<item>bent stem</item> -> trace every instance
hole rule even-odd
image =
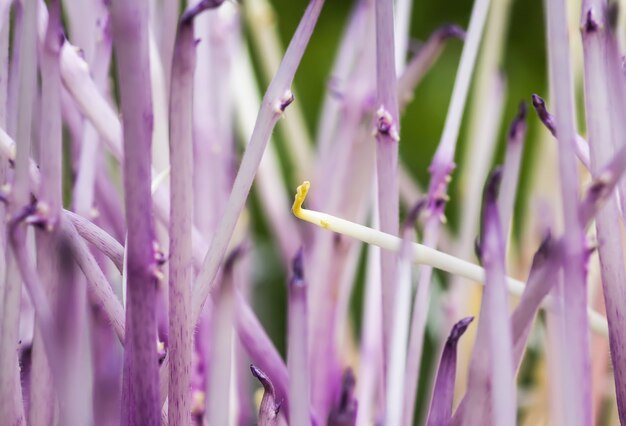
[[[292,208],[294,215],[300,219],[331,231],[357,239],[365,243],[377,246],[383,249],[398,252],[401,246],[402,240],[398,237],[325,213],[301,208],[311,184],[306,180],[297,190]],[[412,243],[412,261],[416,264],[426,265],[452,274],[459,275],[477,283],[484,283],[485,273],[484,269],[478,265],[461,259],[419,243]],[[592,330],[606,336],[608,332],[606,318],[588,307],[589,322]],[[506,281],[508,291],[515,296],[521,296],[525,287],[523,282],[507,276]],[[549,299],[542,307],[549,307],[553,303]]]

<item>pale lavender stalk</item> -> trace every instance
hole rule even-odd
[[[264,388],[264,392],[259,409],[258,422],[259,426],[270,426],[278,424],[278,417],[281,406],[275,395],[274,387],[270,378],[260,369],[251,363],[250,368],[253,376],[257,378]]]
[[[444,211],[448,197],[447,193],[450,175],[454,168],[454,158],[459,130],[480,43],[489,7],[490,0],[475,0],[453,89],[452,96],[440,142],[429,169],[431,176],[428,193],[427,218],[424,231],[423,243],[430,247],[436,246],[439,240],[440,228],[440,222],[445,220]],[[412,418],[419,368],[419,362],[423,339],[423,331],[426,318],[426,311],[416,306],[412,327],[407,369],[407,385],[412,386],[414,390],[409,389],[405,393],[405,424],[410,424]],[[428,299],[428,289],[432,275],[432,267],[422,267],[418,284],[418,293],[422,289],[426,294],[418,295],[422,301]]]
[[[158,365],[156,349],[156,321],[154,308],[156,303],[155,262],[153,251],[154,233],[152,217],[151,172],[152,104],[151,100],[148,46],[148,6],[142,1],[114,0],[110,9],[113,29],[124,130],[124,162],[123,166],[126,220],[128,229],[127,262],[128,274],[126,322],[127,326],[122,393],[121,425],[154,425],[160,422]]]
[[[454,38],[464,40],[465,36],[465,31],[460,27],[456,25],[443,25],[433,32],[428,39],[420,49],[408,63],[402,73],[399,75],[397,83],[397,90],[400,109],[403,110],[413,98],[413,94],[415,89],[426,73],[433,65],[439,57],[447,41]]]
[[[504,234],[508,234],[509,225],[512,217],[517,191],[521,161],[526,133],[526,121],[527,107],[525,102],[521,102],[518,108],[518,112],[510,126],[507,137],[506,153],[501,185],[500,194],[498,198],[498,211],[499,211]]]
[[[288,352],[289,394],[291,406],[289,422],[295,425],[305,425],[311,423],[309,364],[308,360],[307,303],[307,285],[304,277],[303,252],[301,248],[293,259],[292,270],[292,277],[288,285],[289,296],[288,307]]]
[[[377,101],[378,109],[376,115],[376,165],[378,185],[379,213],[380,227],[381,231],[394,235],[398,235],[399,227],[398,162],[398,144],[400,136],[400,118],[398,108],[396,74],[394,52],[395,46],[394,39],[393,0],[375,0],[376,65],[377,85]],[[381,255],[383,343],[383,363],[387,362],[387,346],[390,342],[392,317],[395,289],[395,283],[394,274],[396,257],[394,253],[383,251]]]
[[[377,382],[382,376],[382,339],[381,328],[382,324],[381,313],[382,306],[380,302],[381,294],[380,259],[380,248],[376,246],[369,246],[366,269],[365,298],[362,320],[363,324],[360,345],[359,381],[357,383],[356,393],[358,397],[359,405],[358,416],[355,422],[359,425],[369,424],[373,413],[372,406],[375,406]],[[376,182],[374,180],[372,213],[373,217],[371,227],[378,229],[377,213],[378,214]]]
[[[11,3],[3,2],[0,6],[0,128],[6,128],[7,123],[8,91],[9,62],[10,10]],[[0,205],[0,320],[3,320],[3,295],[5,286],[6,270],[5,254],[6,248],[6,205]],[[9,166],[8,158],[4,155],[0,153],[0,184],[7,184],[7,173]],[[0,339],[2,332],[0,326]]]
[[[209,6],[210,2],[202,2],[185,13],[179,22],[174,49],[171,73],[170,112],[170,152],[171,172],[170,211],[169,312],[169,330],[168,347],[169,357],[168,420],[170,424],[191,425],[190,381],[192,352],[192,340],[190,315],[191,297],[191,286],[193,281],[192,242],[193,184],[193,146],[192,131],[193,81],[196,58],[193,21],[197,13]]]
[[[111,326],[122,344],[124,343],[124,337],[125,320],[124,311],[121,303],[113,291],[110,285],[84,240],[79,234],[71,221],[65,215],[61,217],[60,224],[64,237],[68,239],[73,254],[78,265],[82,271],[89,284],[88,293],[92,303],[101,308],[104,315],[111,324]],[[123,248],[119,243],[116,242],[104,252],[106,255],[116,253],[112,258],[123,258]],[[110,237],[101,241],[110,241],[114,239]]]
[[[58,260],[56,255],[57,225],[62,203],[62,135],[60,89],[59,52],[64,39],[60,18],[60,4],[53,1],[50,5],[50,15],[46,32],[40,55],[41,85],[41,138],[39,146],[41,175],[40,206],[46,211],[45,226],[49,232],[37,234],[37,265],[40,276],[45,277],[44,290],[49,301],[56,301],[59,283],[58,276]],[[29,410],[29,422],[34,425],[46,425],[53,423],[55,408],[55,390],[50,369],[52,365],[46,357],[40,328],[36,327],[32,351],[31,380]]]
[[[22,2],[11,2],[14,9],[13,36],[11,46],[11,54],[8,78],[8,87],[7,91],[8,95],[7,104],[7,121],[6,125],[7,133],[16,138],[19,98],[18,94],[20,76],[19,72],[21,65],[21,60],[20,49],[24,16],[24,7]]]
[[[549,70],[549,80],[555,99],[555,112],[557,135],[559,142],[559,170],[562,198],[564,226],[567,231],[565,238],[565,250],[563,268],[563,343],[574,349],[562,352],[561,360],[564,373],[561,385],[563,400],[564,423],[570,426],[591,424],[589,329],[587,314],[587,297],[585,255],[585,237],[577,205],[578,201],[578,176],[574,150],[576,134],[574,118],[574,102],[572,88],[566,6],[566,2],[561,0],[550,0],[545,2],[546,9]]]
[[[473,320],[473,317],[468,317],[461,320],[454,325],[446,342],[440,360],[436,378],[432,393],[431,403],[426,424],[429,426],[448,426],[452,417],[452,408],[456,375],[457,345],[459,340]]]
[[[9,214],[13,216],[30,203],[29,174],[29,161],[31,142],[32,107],[35,94],[37,61],[35,36],[36,4],[28,1],[24,6],[23,16],[19,18],[17,43],[20,59],[17,66],[12,71],[16,77],[12,99],[19,99],[19,104],[9,105],[16,113],[16,121],[15,134],[18,141],[13,188],[11,193]],[[6,252],[8,265],[4,291],[3,321],[0,322],[2,327],[0,351],[0,415],[9,425],[21,424],[25,421],[21,397],[21,387],[19,382],[16,346],[20,315],[21,280],[16,272],[17,268],[16,253],[11,249]],[[21,228],[21,232],[25,235],[25,230]]]
[[[415,233],[412,228],[423,205],[422,202],[410,213],[403,227],[403,242],[398,258],[395,279],[395,290],[392,321],[391,325],[392,329],[389,344],[386,377],[385,392],[386,396],[385,407],[385,424],[392,425],[398,425],[402,423],[406,366],[407,346],[409,335],[409,325],[410,321],[412,280],[411,246]]]
[[[224,256],[238,218],[242,210],[272,130],[282,113],[293,100],[289,87],[312,33],[322,8],[324,0],[311,0],[288,48],[281,64],[264,97],[250,141],[241,161],[241,165],[234,182],[232,191],[225,210],[195,282],[192,298],[193,302],[192,311],[192,322],[196,322],[205,300],[209,293],[221,262]]]
[[[533,106],[542,122],[554,137],[557,137],[555,120],[553,115],[547,110],[544,99],[536,94],[532,94],[532,100]],[[575,135],[575,147],[576,155],[583,165],[590,171],[590,161],[589,146],[586,140],[578,134]]]
[[[551,290],[558,279],[557,273],[561,263],[561,250],[548,233],[535,254],[524,291],[517,306],[511,316],[511,323],[513,347],[513,359],[514,367],[518,370],[520,365],[527,343],[534,319],[541,303]]]
[[[76,178],[73,190],[74,207],[76,212],[84,216],[90,215],[93,207],[96,176],[98,169],[98,156],[101,152],[99,135],[92,123],[85,121]],[[96,9],[97,21],[93,24],[97,28],[90,62],[94,81],[103,94],[106,89],[111,55],[112,39],[108,14],[104,3],[100,0],[94,0],[90,7]]]
[[[368,154],[373,154],[374,145],[370,135],[364,134],[362,123],[369,120],[362,106],[373,87],[371,72],[363,71],[374,68],[370,63],[374,58],[371,52],[366,51],[359,61],[344,95],[341,113],[341,120],[336,131],[337,141],[327,162],[322,161],[319,178],[322,187],[318,197],[315,201],[329,211],[340,212],[347,217],[354,217],[359,212],[352,207],[362,205],[363,201],[358,198],[364,194],[369,195],[369,191],[362,189],[363,178],[359,178],[361,171],[366,170],[366,185],[370,186],[374,163]],[[347,260],[350,249],[354,244],[336,239],[332,234],[318,233],[315,237],[315,246],[309,261],[311,269],[318,272],[309,279],[310,285],[309,302],[310,306],[309,325],[311,332],[311,341],[316,343],[309,346],[312,372],[312,404],[320,418],[326,418],[333,396],[331,389],[336,388],[340,370],[337,357],[336,338],[328,339],[329,331],[340,329],[338,314],[343,307],[338,304],[346,299],[339,300],[341,278],[349,264]]]
[[[74,232],[76,232],[86,241],[92,244],[98,250],[111,260],[121,274],[123,267],[123,246],[114,238],[104,230],[96,225],[92,222],[77,214],[67,210],[63,211],[66,220],[70,222],[75,229]]]
[[[298,248],[299,233],[292,216],[289,212],[285,211],[284,207],[289,201],[281,178],[277,150],[274,141],[270,140],[258,169],[256,177],[256,187],[263,205],[262,211],[266,214],[280,248],[283,259],[288,260]],[[240,54],[234,67],[234,80],[238,83],[234,85],[236,114],[239,122],[238,126],[242,140],[249,140],[253,130],[257,112],[260,108],[261,101],[251,62],[248,54]]]
[[[623,136],[607,119],[611,114],[611,92],[615,90],[607,76],[611,74],[610,66],[615,64],[606,58],[613,53],[608,45],[608,40],[611,36],[606,11],[608,2],[600,0],[585,0],[582,6],[582,34],[584,54],[586,119],[592,172],[596,177],[601,176],[600,166],[611,160],[615,148],[612,142],[618,140],[621,145]],[[619,221],[619,209],[615,197],[608,199],[608,205],[599,211],[596,218],[597,237],[600,242],[598,249],[601,268],[603,291],[609,328],[609,339],[614,375],[618,411],[621,422],[626,422],[626,344],[626,323],[619,301],[626,297],[626,276],[623,257],[623,246],[620,234],[615,231],[615,226]]]
[[[254,0],[249,5],[250,7],[244,8],[244,13],[252,35],[251,40],[260,54],[258,57],[261,65],[261,69],[268,81],[280,67],[282,52],[281,43],[279,39],[276,22],[271,4],[268,0]],[[303,113],[297,103],[286,114],[287,120],[278,128],[284,135],[286,152],[297,173],[297,178],[305,178],[310,172],[312,157],[312,146]]]
[[[102,216],[102,222],[104,222],[114,237],[119,241],[124,240],[126,232],[125,227],[125,221],[123,207],[123,195],[119,194],[116,187],[108,178],[105,169],[107,158],[100,158],[100,163],[98,166],[98,173],[96,177],[96,194],[98,201],[96,208],[96,213]],[[92,213],[89,217],[93,216],[93,211]]]
[[[487,323],[489,346],[490,377],[491,385],[490,390],[493,413],[492,424],[504,426],[508,425],[512,426],[516,424],[516,395],[512,350],[511,326],[509,321],[508,304],[508,294],[505,281],[506,272],[505,267],[505,245],[500,222],[497,200],[501,176],[501,170],[495,170],[489,179],[486,190],[484,205],[483,229],[479,248],[481,260],[485,269],[485,289],[483,295],[484,310],[482,309],[480,321]],[[472,406],[471,410],[482,410],[483,407]]]
[[[452,97],[440,142],[430,167],[431,179],[429,190],[429,209],[432,210],[433,220],[439,220],[443,213],[447,191],[449,176],[454,168],[454,156],[462,117],[465,106],[476,59],[490,2],[489,0],[476,0],[473,8],[461,58],[453,90]]]
[[[432,267],[422,267],[417,284],[417,288],[414,298],[408,347],[407,349],[406,378],[404,385],[404,403],[403,424],[408,426],[413,424],[413,418],[421,365],[425,331],[429,308],[430,290],[432,275]],[[431,234],[426,234],[426,238],[422,241],[425,245],[432,246],[436,245],[436,238]]]
[[[410,34],[411,15],[413,4],[413,0],[395,0],[395,7],[396,10],[394,14],[395,19],[394,23],[395,43],[394,50],[396,73],[399,74],[404,70],[406,64],[407,58]]]
[[[158,48],[160,55],[160,61],[162,65],[164,77],[166,96],[171,90],[171,71],[170,66],[174,54],[177,31],[178,18],[180,10],[180,2],[176,0],[157,0],[155,4],[154,16],[151,15],[152,20],[151,30],[155,32]],[[196,3],[189,1],[189,5]]]
[[[209,377],[209,381],[207,407],[209,424],[216,425],[228,425],[231,409],[230,387],[231,377],[231,361],[233,357],[233,350],[234,295],[235,289],[234,267],[242,251],[241,245],[230,254],[223,267],[223,275],[220,286],[214,297],[211,340],[211,353],[210,357],[211,367],[211,373]]]
[[[331,154],[334,137],[339,121],[343,95],[343,86],[348,82],[357,58],[357,54],[362,48],[362,40],[365,35],[368,24],[372,2],[368,0],[360,0],[355,3],[350,15],[335,56],[330,78],[321,109],[321,114],[317,129],[316,145],[319,159],[327,158]]]
[[[197,48],[197,63],[194,78],[194,93],[211,94],[193,97],[194,171],[194,209],[195,213],[194,222],[202,235],[210,235],[214,233],[225,206],[231,188],[236,152],[232,130],[232,60],[234,56],[235,48],[233,41],[239,31],[236,22],[237,15],[230,8],[231,4],[226,4],[221,9],[207,13],[197,18],[195,25],[195,36],[201,40]]]

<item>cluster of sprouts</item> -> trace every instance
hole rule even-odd
[[[474,0],[466,28],[444,23],[415,49],[410,47],[411,19],[423,5],[407,0],[354,0],[336,52],[314,137],[309,134],[293,82],[323,11],[338,6],[326,0],[302,0],[302,17],[284,52],[275,27],[281,16],[267,0],[0,0],[0,423],[8,425],[330,425],[581,425],[626,423],[626,271],[625,266],[626,172],[626,20],[617,0],[544,0],[549,90],[544,99],[530,91],[514,116],[503,115],[506,87],[501,69],[512,0]],[[423,190],[399,155],[403,122],[424,120],[406,112],[416,90],[449,42],[463,46],[445,121]],[[543,139],[541,159],[533,163],[532,203],[516,208],[528,125],[536,125]],[[287,277],[276,291],[286,296],[263,303],[258,297],[273,285],[263,273],[276,258]],[[458,230],[447,226],[446,215],[456,174],[461,174]],[[260,318],[263,310],[285,317],[285,348]],[[511,239],[514,215],[525,237]],[[576,107],[578,86],[582,105],[579,133]],[[457,146],[462,140],[465,155],[456,166]],[[270,140],[277,126],[282,144]],[[467,115],[468,131],[463,137],[462,122]]]

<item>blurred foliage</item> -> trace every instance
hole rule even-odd
[[[462,48],[462,42],[452,41],[446,47],[436,64],[420,83],[413,100],[401,118],[401,159],[424,189],[429,179],[428,168],[442,132]],[[545,94],[546,80],[546,58],[542,4],[540,0],[521,1],[513,0],[507,36],[504,46],[503,71],[506,81],[505,108],[494,163],[502,161],[507,130],[521,100],[530,101],[531,93]],[[333,62],[353,1],[332,1],[328,0],[295,79],[296,100],[304,111],[309,131],[314,135],[320,114],[320,110]],[[281,270],[277,250],[270,249],[272,244],[267,228],[257,211],[254,224],[258,239],[264,242],[255,262],[262,267],[256,275],[255,303],[260,318],[281,352],[285,354],[286,309],[285,272]],[[434,1],[414,2],[411,29],[411,46],[417,46],[442,24],[455,23],[467,28],[473,0],[461,0],[450,2]],[[522,217],[532,180],[532,165],[539,128],[537,118],[531,108],[528,119],[528,135],[522,168],[514,228],[514,236],[520,234]],[[288,43],[307,4],[306,0],[270,0],[276,12],[278,29],[284,45]],[[458,201],[458,169],[454,174],[450,190],[451,200],[446,210],[451,229],[456,231],[462,211]],[[363,289],[363,272],[361,268],[355,289],[352,313],[356,331],[360,330]],[[436,366],[436,346],[427,335],[422,371]],[[468,140],[466,128],[469,114],[466,112],[458,145],[457,162],[461,159]],[[420,385],[418,412],[428,399]],[[280,151],[284,143],[278,131],[273,134]],[[259,209],[258,203],[253,201],[253,210]],[[288,169],[285,176],[292,175]],[[294,189],[297,182],[292,182]]]

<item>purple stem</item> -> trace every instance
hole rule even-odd
[[[76,179],[73,189],[74,208],[76,212],[84,216],[90,214],[93,207],[96,177],[98,170],[98,157],[101,152],[99,135],[92,123],[86,122],[83,128],[83,135],[78,163]],[[93,75],[93,80],[103,94],[106,89],[111,57],[112,37],[110,31],[110,23],[107,10],[102,0],[94,0],[91,6],[96,10],[94,22],[97,29],[96,36],[92,38],[94,51],[91,56],[90,64]]]
[[[468,317],[461,320],[454,325],[446,342],[442,353],[432,394],[431,403],[426,424],[429,426],[446,426],[450,424],[454,394],[454,389],[456,376],[457,358],[457,345],[459,340],[473,320],[473,317]]]
[[[481,308],[481,316],[480,321],[487,324],[489,347],[490,377],[491,385],[490,389],[493,414],[492,423],[503,426],[508,425],[512,426],[516,424],[516,404],[511,329],[508,310],[508,294],[505,281],[506,272],[505,265],[505,245],[501,227],[497,203],[497,197],[502,173],[498,170],[493,172],[487,183],[484,206],[483,229],[479,248],[481,260],[485,269],[485,289],[483,295],[483,302],[485,309]],[[478,410],[483,408],[472,406],[472,410]]]
[[[521,102],[518,108],[518,112],[509,129],[508,134],[505,161],[503,171],[500,193],[498,200],[498,209],[504,234],[507,234],[512,216],[517,192],[519,173],[526,132],[526,122],[527,106],[525,102]]]
[[[555,137],[557,137],[556,132],[556,125],[554,117],[547,109],[544,99],[536,94],[532,94],[532,100],[533,106],[543,124],[550,132]],[[576,155],[583,165],[589,170],[590,168],[590,161],[589,146],[586,140],[578,134],[576,134],[575,141],[575,145]]]
[[[404,222],[402,232],[402,242],[398,258],[396,273],[396,293],[394,297],[392,330],[388,355],[387,368],[385,419],[385,424],[401,424],[404,416],[403,406],[404,402],[403,393],[406,385],[407,351],[409,336],[409,326],[411,318],[412,267],[411,260],[412,254],[411,243],[415,238],[414,226],[425,205],[425,200],[421,200],[412,208]]]
[[[223,259],[238,218],[243,208],[272,130],[282,113],[293,100],[291,93],[289,89],[305,49],[309,41],[325,0],[311,0],[286,52],[282,62],[264,97],[250,141],[245,151],[224,213],[196,279],[193,292],[192,322],[196,322]]]
[[[378,109],[376,117],[376,164],[378,189],[380,230],[393,235],[397,235],[399,230],[398,160],[398,144],[400,136],[400,119],[398,109],[396,72],[395,67],[395,56],[393,2],[389,0],[375,0],[375,9],[377,99]],[[395,291],[395,264],[396,254],[382,250],[381,255],[383,343],[383,362],[386,363],[388,358],[386,349],[390,341],[392,317]]]
[[[260,369],[251,363],[250,368],[252,373],[255,378],[257,378],[264,388],[264,392],[259,409],[258,422],[259,426],[272,426],[278,424],[278,415],[281,407],[281,403],[276,398],[274,387],[270,378]]]
[[[175,42],[171,71],[170,112],[170,161],[171,165],[170,180],[170,223],[169,234],[170,238],[169,283],[169,342],[168,347],[169,357],[168,420],[170,424],[191,425],[191,402],[190,381],[192,354],[192,341],[190,313],[191,303],[191,288],[193,281],[192,225],[193,203],[193,143],[192,132],[193,82],[196,58],[193,19],[201,10],[197,7],[184,14],[179,24]],[[201,1],[198,6],[208,3]]]
[[[92,303],[102,309],[102,312],[111,325],[122,344],[124,344],[124,338],[125,320],[124,311],[120,301],[117,298],[105,276],[83,239],[70,220],[69,221],[66,215],[62,216],[60,225],[64,238],[67,238],[76,261],[88,282],[88,295]],[[115,245],[110,247],[104,251],[105,255],[119,251],[115,257],[119,258],[123,257],[123,247],[116,242]],[[113,240],[111,236],[108,240]]]
[[[364,38],[371,7],[370,2],[366,0],[360,0],[355,2],[340,42],[334,62],[321,110],[321,116],[317,127],[318,131],[316,141],[318,158],[326,158],[331,155],[333,142],[336,140],[335,133],[340,120],[340,113],[343,103],[343,86],[349,82]]]
[[[91,244],[108,258],[109,258],[121,274],[123,268],[123,246],[113,237],[104,230],[96,225],[92,222],[77,214],[64,209],[63,214],[67,220],[83,239]]]
[[[16,137],[18,110],[19,100],[20,98],[18,93],[19,87],[21,60],[21,56],[20,49],[24,16],[24,7],[22,2],[12,2],[14,16],[13,29],[13,38],[11,44],[11,54],[8,78],[7,101],[7,108],[6,127],[7,131],[12,137]]]
[[[222,425],[228,425],[231,409],[230,387],[231,379],[231,367],[233,341],[234,302],[235,280],[235,264],[241,256],[242,248],[238,246],[225,261],[223,275],[220,287],[215,291],[212,322],[213,329],[211,334],[210,349],[211,374],[209,376],[208,399],[207,403],[209,424]]]
[[[27,2],[23,7],[23,12],[19,11],[16,24],[17,36],[13,39],[19,48],[14,50],[15,55],[19,55],[19,60],[11,71],[15,78],[11,87],[15,89],[9,96],[15,103],[9,106],[9,111],[15,111],[16,123],[14,129],[17,142],[17,152],[15,160],[15,171],[9,211],[11,217],[30,203],[29,173],[29,159],[31,144],[32,107],[35,95],[37,63],[36,52],[35,25],[37,6],[35,2]],[[0,414],[5,422],[12,425],[24,423],[24,415],[17,366],[17,339],[20,317],[21,280],[16,272],[18,267],[13,244],[7,252],[7,274],[4,289],[2,332],[0,359]]]
[[[124,152],[123,174],[124,182],[126,221],[128,229],[127,262],[127,281],[126,340],[124,360],[121,425],[156,425],[160,423],[158,360],[156,350],[156,307],[155,262],[153,251],[154,233],[152,216],[151,175],[151,143],[153,123],[148,46],[148,6],[144,1],[122,0],[113,0],[110,8],[114,37],[123,122]]]
[[[397,90],[400,109],[404,109],[412,100],[415,89],[428,70],[429,71],[440,55],[447,41],[456,38],[461,40],[465,40],[465,32],[460,26],[449,24],[440,27],[433,32],[425,43],[409,62],[397,81]]]
[[[543,300],[548,294],[558,280],[557,273],[561,263],[561,253],[562,249],[558,247],[559,243],[552,240],[551,236],[548,234],[535,254],[525,288],[518,304],[511,316],[511,321],[513,348],[513,361],[515,369],[519,368],[527,343],[534,319]]]
[[[58,1],[50,2],[50,14],[40,56],[41,84],[41,97],[40,160],[41,180],[39,206],[46,212],[45,225],[47,232],[37,234],[38,269],[40,276],[45,277],[43,289],[49,301],[56,300],[59,285],[56,242],[58,236],[57,227],[62,201],[62,145],[61,102],[60,98],[61,88],[59,64],[59,52],[64,40],[60,19],[60,5]],[[46,358],[43,337],[38,326],[34,336],[32,352],[30,400],[29,405],[29,422],[34,425],[44,425],[53,423],[54,416],[55,394],[51,370],[51,363]],[[65,402],[61,397],[61,403]]]
[[[576,134],[574,118],[574,102],[572,88],[566,6],[566,2],[562,0],[548,0],[544,3],[546,7],[548,52],[550,83],[555,99],[555,112],[557,135],[559,142],[559,170],[561,186],[564,226],[567,231],[565,235],[565,250],[563,266],[563,313],[562,318],[564,343],[574,350],[562,351],[563,380],[561,384],[564,405],[564,423],[571,426],[591,424],[589,328],[587,314],[587,295],[585,257],[585,236],[578,208],[578,175],[574,149]]]
[[[614,154],[615,142],[622,144],[623,137],[608,118],[611,114],[611,92],[616,90],[608,76],[614,71],[609,68],[615,63],[606,58],[613,53],[608,43],[612,34],[608,31],[607,2],[600,0],[585,0],[582,6],[582,23],[581,27],[584,53],[584,81],[587,130],[588,133],[592,174],[597,177],[601,176],[599,167],[612,159]],[[608,205],[599,211],[596,218],[596,224],[603,290],[609,329],[609,337],[619,417],[622,423],[626,422],[626,319],[620,311],[622,305],[619,301],[626,298],[626,273],[624,268],[623,245],[619,232],[615,232],[615,226],[619,221],[619,209],[615,197],[610,197]]]
[[[440,223],[445,220],[444,211],[448,197],[447,193],[451,173],[455,167],[454,158],[459,130],[480,43],[489,7],[490,0],[475,0],[454,85],[452,96],[440,142],[429,169],[431,176],[428,193],[427,217],[424,232],[423,243],[430,247],[436,246],[439,240],[440,228]],[[418,309],[413,316],[410,344],[407,385],[412,387],[413,392],[405,392],[405,424],[410,424],[412,419],[419,368],[419,361],[423,343],[423,330],[426,319],[425,309]],[[421,267],[418,291],[426,292],[422,299],[428,299],[428,292],[432,275],[432,267]]]
[[[288,352],[289,396],[291,407],[289,419],[290,424],[307,424],[311,423],[309,364],[308,359],[307,294],[307,285],[304,279],[303,266],[303,250],[300,249],[293,260],[292,269],[292,277],[288,286],[289,293],[288,310]]]

